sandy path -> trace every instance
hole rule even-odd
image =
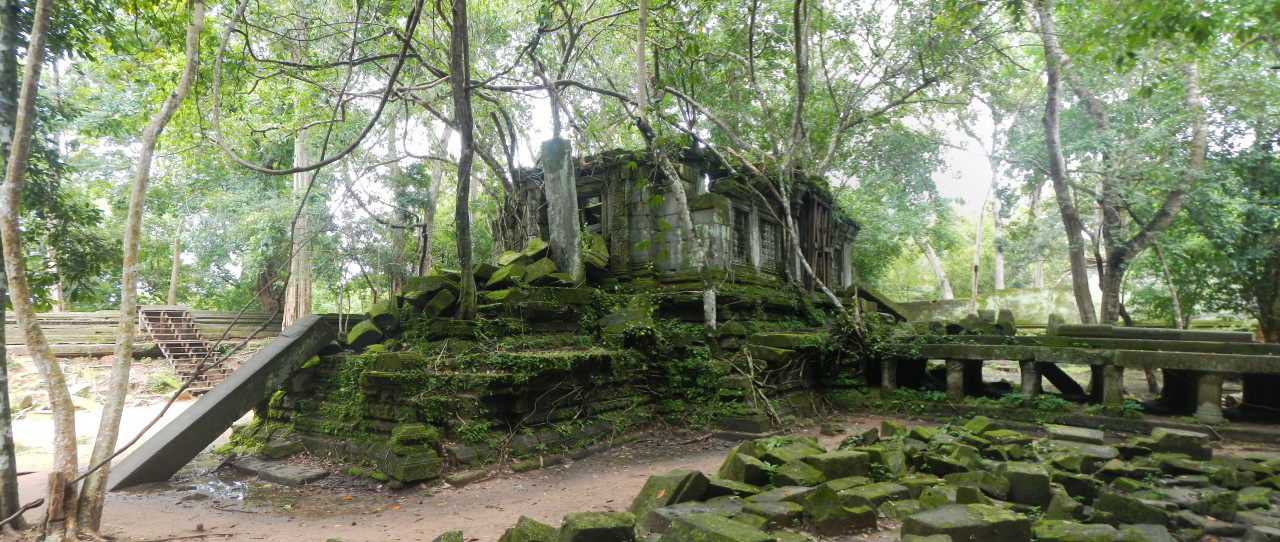
[[[557,526],[564,515],[573,512],[626,510],[649,476],[677,469],[695,469],[712,474],[719,466],[732,444],[710,438],[691,442],[689,438],[648,434],[636,441],[583,460],[519,474],[505,472],[461,488],[420,486],[391,492],[366,481],[334,476],[313,487],[300,489],[277,486],[223,472],[216,478],[210,477],[109,494],[104,516],[103,534],[123,540],[163,540],[204,535],[203,540],[317,541],[335,538],[349,542],[393,540],[432,540],[443,532],[460,529],[469,541],[493,541],[523,515]],[[49,459],[46,449],[51,435],[48,422],[35,419],[20,422],[19,441],[27,447],[19,459],[20,469],[41,471],[22,478],[21,491],[24,502],[42,496]],[[153,416],[158,406],[130,409],[125,422],[130,434]],[[84,413],[78,423],[82,434],[96,429],[96,414]],[[815,427],[804,431],[833,450],[840,437],[818,437]],[[854,429],[880,423],[877,418],[860,422],[849,420],[845,425]],[[208,483],[225,490],[227,483],[239,489],[232,492],[209,491]],[[871,540],[893,540],[884,533],[872,533]],[[33,510],[27,518],[36,521],[41,515]],[[868,540],[867,534],[846,540]]]

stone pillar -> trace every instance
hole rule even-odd
[[[1104,365],[1100,369],[1102,384],[1101,403],[1106,406],[1118,406],[1122,404],[1123,396],[1123,367],[1112,365]],[[1096,370],[1099,366],[1093,366]]]
[[[948,359],[946,362],[946,378],[947,394],[950,399],[957,400],[964,398],[965,362],[960,360],[954,360]]]
[[[1040,375],[1034,360],[1024,360],[1020,362],[1021,376],[1021,394],[1024,401],[1029,403],[1035,396],[1041,393],[1041,386]]]
[[[1223,378],[1222,373],[1210,372],[1203,372],[1198,375],[1196,417],[1201,424],[1214,425],[1221,423],[1223,419],[1221,404],[1221,393]]]
[[[898,361],[893,358],[887,358],[882,360],[880,364],[881,374],[881,380],[880,384],[881,390],[881,398],[887,398],[897,387],[897,377]]]
[[[581,244],[575,169],[573,161],[571,144],[568,140],[556,138],[544,142],[541,147],[543,168],[544,188],[546,194],[550,255],[560,271],[569,274],[575,284],[583,280],[584,270],[581,259]]]

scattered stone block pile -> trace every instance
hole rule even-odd
[[[627,512],[571,514],[559,529],[525,518],[506,532],[501,541],[632,541],[639,537],[651,542],[797,542],[812,536],[833,537],[891,526],[899,521],[902,540],[1007,542],[1040,541],[1085,542],[1109,541],[1152,542],[1236,539],[1252,542],[1280,540],[1280,453],[1258,452],[1214,454],[1206,434],[1158,428],[1149,435],[1114,445],[1103,444],[1105,435],[1099,430],[1047,425],[1045,439],[999,427],[993,421],[978,417],[961,426],[907,428],[888,420],[876,429],[849,437],[838,449],[830,452],[804,436],[773,437],[743,442],[731,450],[715,476],[685,469],[650,478]]]

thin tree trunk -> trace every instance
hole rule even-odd
[[[998,197],[993,200],[992,210],[993,220],[993,286],[995,290],[1001,290],[1005,289],[1005,278],[1003,244],[1003,229],[1001,213],[1001,199]]]
[[[1175,327],[1182,329],[1187,329],[1190,322],[1184,319],[1176,289],[1164,255],[1158,243],[1153,243],[1152,247],[1158,259],[1167,288],[1169,291],[1173,313]]]
[[[1084,227],[1067,182],[1065,160],[1061,146],[1060,127],[1060,113],[1063,96],[1063,87],[1059,71],[1061,67],[1063,56],[1057,40],[1052,14],[1054,0],[1036,0],[1035,4],[1040,24],[1040,35],[1046,54],[1047,97],[1044,115],[1042,120],[1046,135],[1046,142],[1049,158],[1049,172],[1068,241],[1073,290],[1082,323],[1097,323],[1096,312],[1089,287],[1088,273],[1085,255],[1085,242],[1082,234]]]
[[[449,77],[454,109],[455,126],[459,133],[461,142],[458,165],[455,222],[457,234],[457,246],[461,276],[456,317],[461,320],[473,320],[476,312],[476,288],[473,271],[471,221],[469,210],[471,172],[474,155],[474,125],[470,98],[469,75],[469,46],[467,0],[452,0],[452,24],[450,42]]]
[[[389,294],[394,295],[402,291],[406,276],[405,257],[404,253],[407,239],[407,225],[410,219],[409,213],[403,207],[407,192],[404,176],[400,167],[395,142],[396,135],[395,120],[390,119],[388,133],[388,148],[390,164],[390,186],[393,196],[393,216],[391,234],[392,248],[392,260],[388,269],[389,287]]]
[[[1039,220],[1042,216],[1041,211],[1043,181],[1038,181],[1032,193],[1032,197],[1030,207],[1030,211],[1033,224],[1038,224]],[[1044,258],[1037,254],[1032,271],[1032,288],[1039,290],[1044,289]]]
[[[286,288],[282,327],[286,328],[298,319],[312,313],[312,239],[309,214],[304,207],[298,214],[293,226],[291,238],[289,274]],[[302,167],[311,163],[311,148],[303,133],[294,134],[294,148],[293,163],[294,167]],[[300,172],[292,174],[292,187],[297,205],[306,206],[306,196],[311,180],[312,172]],[[303,84],[299,82],[293,91],[293,105],[296,124],[300,126],[306,124],[302,98]]]
[[[154,152],[161,134],[189,92],[195,79],[198,66],[199,40],[204,24],[204,0],[195,0],[190,7],[191,19],[186,32],[186,49],[184,69],[175,88],[165,99],[142,133],[141,148],[133,177],[124,234],[121,308],[110,380],[90,464],[104,463],[102,467],[85,478],[77,513],[77,519],[81,527],[96,532],[100,526],[107,479],[110,469],[108,458],[114,453],[129,382],[129,370],[133,353],[133,341],[136,330],[138,251],[143,208]],[[175,263],[178,256],[175,247]]]
[[[980,267],[980,260],[982,244],[982,231],[983,217],[986,206],[986,200],[984,200],[982,207],[977,215],[977,224],[975,228],[975,236],[973,258],[971,272],[970,305],[970,313],[977,314],[978,306],[977,300],[979,287],[978,287]]]
[[[19,44],[18,26],[20,0],[0,0],[0,171],[4,171],[2,166],[8,162],[16,120],[16,108],[18,100],[18,88],[17,51]],[[10,517],[20,509],[17,478],[16,453],[11,421],[7,363],[0,364],[0,516]],[[0,322],[4,322],[8,291],[7,277],[0,276]],[[5,333],[0,327],[0,360],[7,360]],[[9,524],[16,530],[26,530],[27,524],[24,518],[18,517]],[[0,271],[3,270],[3,251],[0,249]]]
[[[180,277],[181,259],[181,238],[184,227],[184,223],[180,216],[178,224],[174,237],[172,253],[171,270],[170,281],[166,301],[168,305],[176,305],[176,299],[178,282]]]
[[[931,267],[938,285],[939,293],[939,299],[944,300],[949,300],[954,299],[954,295],[951,286],[943,268],[942,267],[935,251],[928,241],[918,237],[913,238],[917,245],[922,251]]]
[[[45,54],[53,0],[37,0],[32,14],[33,22],[29,35],[26,64],[16,110],[12,142],[3,183],[0,187],[0,241],[3,245],[4,265],[15,316],[33,361],[44,382],[53,412],[54,432],[53,444],[54,458],[51,470],[57,476],[69,480],[75,476],[77,465],[76,434],[74,426],[74,409],[64,376],[36,318],[25,271],[21,235],[18,222],[22,190],[34,128],[39,78]],[[60,541],[75,534],[67,529],[74,523],[75,488],[69,484],[57,484],[50,488],[49,503],[62,502],[62,506],[49,505],[43,530],[48,541]]]
[[[431,273],[432,263],[432,254],[434,235],[434,225],[439,192],[445,169],[444,162],[437,160],[433,165],[430,175],[428,191],[424,208],[423,218],[419,244],[419,255],[418,276],[426,276]],[[454,130],[446,124],[433,152],[438,156],[443,156],[447,149],[448,141]]]

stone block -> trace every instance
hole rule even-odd
[[[672,521],[676,518],[692,514],[705,513],[711,513],[712,509],[703,503],[697,502],[685,502],[651,510],[644,521],[643,527],[650,533],[664,533]]]
[[[712,514],[691,514],[674,518],[662,536],[662,542],[774,542],[775,538],[758,529],[745,524]]]
[[[709,481],[703,473],[695,470],[677,470],[666,474],[650,476],[643,487],[630,506],[628,510],[638,518],[646,518],[651,510],[679,503],[701,499],[709,486]]]
[[[826,477],[818,470],[801,460],[788,462],[777,468],[774,473],[773,480],[776,485],[787,486],[816,486],[826,481]]]
[[[568,514],[564,518],[557,542],[633,542],[635,537],[636,517],[628,512],[585,512]]]
[[[474,279],[477,284],[487,282],[497,270],[498,268],[490,264],[481,262],[473,265],[473,275]]]
[[[1246,530],[1246,526],[1223,521],[1196,513],[1190,510],[1181,510],[1173,515],[1178,526],[1197,530],[1209,535],[1236,537],[1242,536]]]
[[[442,460],[434,450],[427,450],[422,452],[400,455],[390,455],[384,460],[378,461],[380,469],[391,478],[405,482],[411,482],[429,479],[438,477],[442,471]]]
[[[771,502],[784,501],[802,504],[807,496],[814,488],[810,487],[794,486],[786,486],[752,496],[746,499],[747,502]]]
[[[560,533],[556,528],[521,515],[515,526],[508,528],[500,538],[498,542],[557,542]]]
[[[1109,491],[1101,491],[1097,497],[1093,506],[1097,509],[1104,510],[1111,514],[1120,521],[1127,523],[1168,525],[1172,525],[1172,515],[1162,507],[1154,506],[1136,498]]]
[[[465,539],[461,530],[454,530],[443,533],[435,538],[432,542],[464,542]],[[332,542],[337,539],[330,539],[326,542]]]
[[[890,439],[896,436],[906,436],[908,433],[906,426],[900,423],[889,420],[882,420],[879,434],[882,439]]]
[[[750,441],[740,444],[731,450],[717,473],[717,478],[759,486],[770,484],[770,474],[765,464],[756,457],[762,453],[754,441]]]
[[[985,494],[995,499],[1005,500],[1010,490],[1011,483],[1009,479],[989,472],[981,471],[950,474],[944,477],[947,484],[979,488]]]
[[[545,256],[550,246],[548,242],[540,238],[532,238],[527,244],[521,253],[523,255],[531,261],[535,261]]]
[[[1049,474],[1044,467],[1040,465],[1025,463],[1003,463],[997,472],[1009,481],[1008,501],[1035,506],[1048,506],[1051,497]]]
[[[817,488],[807,496],[804,505],[804,513],[812,530],[819,535],[829,537],[860,530],[876,528],[876,514],[874,509],[864,506],[852,508],[847,508],[836,491],[824,485]]]
[[[484,284],[484,288],[489,289],[511,285],[523,280],[526,274],[527,265],[522,263],[517,262],[503,266],[493,273],[489,279]]]
[[[988,431],[997,429],[996,428],[995,424],[989,419],[983,416],[977,416],[972,419],[963,426],[965,430],[977,435],[981,435]]]
[[[846,503],[855,502],[850,499],[864,499],[877,506],[889,500],[900,500],[910,498],[910,489],[902,485],[886,482],[882,482],[853,488],[838,492]]]
[[[1202,515],[1209,516],[1224,521],[1235,521],[1238,506],[1236,492],[1228,491],[1214,494],[1205,495],[1199,500],[1190,504],[1190,510]]]
[[[1053,440],[1077,442],[1089,444],[1100,445],[1104,443],[1105,434],[1100,430],[1078,427],[1050,424],[1045,424],[1044,428],[1049,438]]]
[[[382,341],[385,336],[371,320],[365,320],[355,325],[349,333],[347,339],[348,347],[358,351],[368,346],[376,344]]]
[[[530,261],[529,258],[520,252],[506,251],[499,255],[495,262],[499,268],[515,264],[526,265]]]
[[[803,516],[803,505],[792,502],[779,501],[771,502],[748,502],[743,509],[743,513],[761,517],[766,519],[766,526],[785,527],[797,526]]]
[[[429,294],[433,294],[441,290],[448,290],[452,292],[456,295],[460,289],[457,282],[441,275],[432,275],[424,277],[407,277],[401,292],[407,294],[411,292],[423,292]],[[423,305],[416,305],[419,309]],[[430,299],[429,295],[426,299]]]
[[[1033,528],[1033,533],[1036,539],[1043,542],[1129,542],[1130,538],[1128,534],[1109,525],[1101,524],[1083,524],[1074,522],[1055,520],[1045,520],[1036,523]]]
[[[441,290],[422,308],[422,318],[434,318],[447,315],[454,305],[457,300],[456,296],[451,292],[447,290]]]
[[[1261,526],[1253,526],[1247,529],[1242,539],[1242,542],[1280,542],[1280,528],[1267,527]]]
[[[708,487],[704,494],[703,498],[708,499],[723,496],[729,496],[748,497],[759,493],[763,491],[760,487],[746,483],[715,477],[717,478],[710,478]]]
[[[800,461],[807,457],[820,454],[826,452],[822,448],[814,443],[799,441],[795,441],[786,444],[768,449],[761,458],[763,460],[775,465],[780,465],[794,461]]]
[[[822,473],[827,480],[832,480],[855,476],[865,476],[868,472],[867,466],[870,461],[870,455],[864,452],[848,451],[839,451],[817,454],[805,457],[803,461]]]
[[[899,522],[903,521],[905,518],[924,510],[918,500],[903,500],[886,502],[878,508],[878,512],[888,519]]]
[[[528,265],[524,276],[521,280],[528,284],[537,284],[551,274],[559,271],[556,263],[549,258],[543,258]]]
[[[1209,446],[1209,435],[1205,433],[1168,428],[1153,428],[1146,445],[1155,453],[1180,453],[1188,455],[1192,460],[1206,461],[1212,459],[1212,450]]]
[[[1132,542],[1175,542],[1175,539],[1164,525],[1144,524],[1136,524],[1134,525],[1120,525],[1120,530],[1128,534]]]
[[[281,459],[304,451],[304,446],[299,440],[272,440],[263,445],[260,449],[258,455],[267,459]]]
[[[1024,542],[1032,538],[1031,522],[1026,516],[988,505],[956,505],[945,506],[916,514],[905,519],[902,525],[901,534],[922,536],[939,535],[948,535],[954,540],[979,540],[985,542]]]

